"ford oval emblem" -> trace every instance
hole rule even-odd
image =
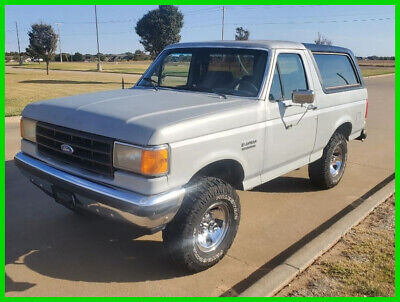
[[[61,151],[68,154],[72,154],[74,151],[74,150],[70,145],[66,144],[62,144],[60,147]]]

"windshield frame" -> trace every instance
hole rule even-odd
[[[232,97],[236,97],[252,99],[261,99],[264,93],[266,84],[269,67],[271,60],[271,54],[270,49],[259,47],[228,46],[220,46],[216,47],[212,46],[205,46],[185,47],[181,47],[177,46],[165,48],[156,58],[135,84],[132,88],[143,89],[154,89],[154,87],[148,86],[139,85],[143,80],[145,78],[151,77],[158,65],[167,55],[176,51],[194,51],[198,49],[230,49],[253,50],[257,50],[265,52],[266,57],[264,69],[261,82],[257,96],[248,96],[242,95],[226,94],[226,96]],[[198,90],[182,89],[175,87],[161,86],[157,86],[157,89],[173,90],[174,91],[187,92],[209,94],[214,92],[210,92]]]

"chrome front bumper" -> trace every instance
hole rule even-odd
[[[147,196],[126,190],[97,183],[73,175],[54,168],[47,164],[23,153],[19,152],[14,159],[15,163],[20,169],[24,175],[28,177],[30,181],[50,196],[54,197],[54,187],[60,188],[64,191],[71,193],[74,201],[74,206],[94,213],[99,215],[126,222],[128,222],[140,227],[151,230],[159,230],[167,223],[172,220],[179,209],[183,199],[185,191],[183,188],[165,193],[155,195]]]

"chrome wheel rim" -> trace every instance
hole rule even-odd
[[[342,149],[340,145],[337,145],[335,148],[331,158],[330,165],[330,173],[333,177],[337,177],[341,171],[343,164],[343,153]]]
[[[221,243],[224,239],[226,235],[227,231],[229,227],[229,210],[225,203],[219,202],[209,207],[205,212],[195,234],[195,241],[197,246],[201,251],[206,252],[210,252],[215,250]]]

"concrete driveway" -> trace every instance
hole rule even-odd
[[[160,234],[140,237],[134,229],[92,217],[86,218],[72,213],[58,205],[29,183],[17,170],[12,160],[19,147],[18,118],[6,118],[6,162],[5,166],[6,230],[6,296],[206,296],[235,295],[250,285],[268,270],[284,254],[294,248],[301,239],[394,172],[395,168],[395,102],[394,75],[367,79],[366,83],[369,90],[368,138],[364,143],[357,141],[351,142],[349,148],[349,160],[346,172],[340,185],[328,191],[318,191],[309,184],[306,167],[295,171],[248,192],[240,192],[242,207],[242,217],[238,235],[228,255],[216,266],[204,272],[187,276],[169,262],[163,249]]]

